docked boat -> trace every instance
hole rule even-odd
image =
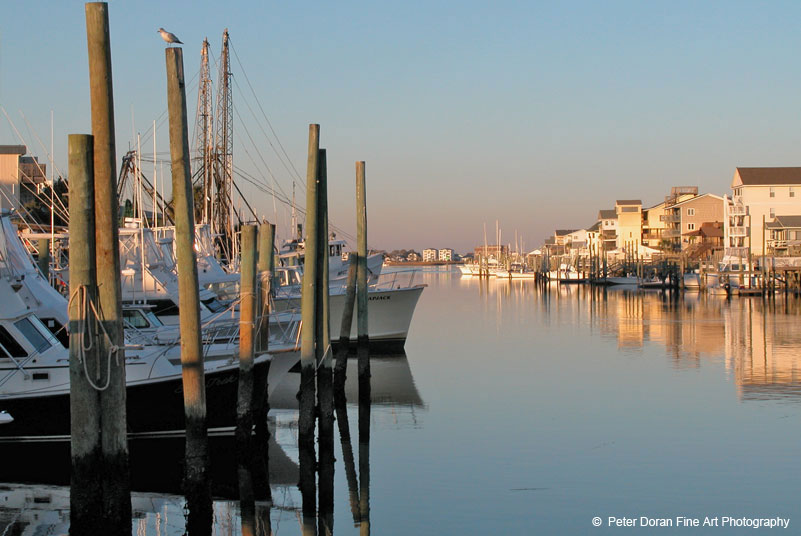
[[[368,333],[371,349],[397,351],[403,348],[407,337],[416,305],[426,285],[414,283],[414,271],[383,273],[378,280],[368,288]],[[298,267],[282,267],[276,269],[275,282],[275,294],[273,299],[275,314],[270,319],[272,332],[274,322],[289,323],[292,317],[299,318],[301,295],[302,274]],[[344,310],[346,291],[346,286],[341,283],[330,285],[329,301],[331,334],[336,343],[339,337],[339,328]],[[351,342],[357,341],[357,323],[354,315],[350,337]]]
[[[0,279],[0,301],[4,306],[0,320],[0,407],[14,418],[0,426],[0,438],[56,437],[70,434],[70,376],[68,351],[27,306],[5,279]],[[184,429],[181,358],[179,346],[174,344],[136,347],[126,346],[125,353],[128,419],[129,433],[180,430]],[[238,352],[227,345],[209,345],[204,348],[204,364],[209,428],[232,427],[235,423],[238,376]],[[298,359],[298,353],[293,344],[271,349],[271,353],[258,355],[254,362],[254,376],[258,385],[267,383],[272,391]],[[92,377],[102,387],[106,376]]]
[[[0,425],[5,424],[11,423],[14,419],[13,418],[7,411],[3,410],[4,411],[0,411]]]
[[[336,239],[333,235],[328,244],[329,280],[333,284],[347,280],[349,265],[345,241]],[[303,267],[305,256],[305,241],[296,239],[284,243],[279,253],[278,258],[280,265],[287,267],[298,266]],[[367,256],[367,264],[368,282],[375,282],[381,274],[383,263],[383,253],[375,253]]]

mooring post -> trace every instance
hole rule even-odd
[[[357,215],[357,250],[358,254],[357,277],[357,337],[358,359],[358,376],[370,376],[369,353],[368,315],[367,272],[367,218],[365,172],[365,161],[357,161],[356,166],[356,193]]]
[[[270,303],[275,258],[273,252],[275,233],[275,224],[263,223],[259,227],[258,235],[259,251],[257,268],[258,272],[258,313],[257,332],[256,336],[258,352],[267,352],[269,348],[269,323]],[[269,437],[269,431],[267,425],[267,416],[269,412],[268,387],[267,381],[270,363],[263,377],[263,381],[256,381],[254,388],[254,417],[256,434],[265,445]]]
[[[48,281],[50,280],[49,276],[50,260],[50,239],[39,239],[37,242],[37,265],[44,278]]]
[[[318,311],[316,315],[317,343],[316,357],[319,364],[317,370],[317,387],[319,426],[318,438],[319,448],[319,470],[318,483],[320,533],[333,535],[334,490],[334,415],[333,392],[333,359],[330,342],[329,307],[329,262],[328,231],[327,176],[327,158],[325,149],[320,149],[318,164],[318,246],[317,270],[318,282],[316,286],[319,298]]]
[[[108,387],[100,393],[101,429],[103,460],[103,493],[104,511],[110,530],[130,531],[132,524],[130,494],[129,459],[127,437],[125,362],[121,299],[121,285],[118,231],[118,203],[116,183],[116,157],[111,52],[108,10],[108,5],[105,1],[85,4],[91,104],[91,120],[93,140],[94,174],[96,266],[99,306],[103,328],[108,337],[101,337],[103,355],[111,356]]]
[[[102,458],[99,396],[85,371],[96,371],[100,352],[97,344],[82,352],[87,337],[96,340],[97,326],[88,304],[96,302],[97,294],[95,256],[93,149],[92,136],[72,134],[68,138],[70,218],[69,223],[71,250],[69,269],[70,273],[69,327],[71,453],[70,526],[77,535],[102,531],[103,506],[101,478],[102,470]]]
[[[315,340],[317,334],[316,323],[319,280],[317,274],[319,249],[318,206],[319,124],[310,124],[309,131],[307,170],[307,187],[305,254],[301,306],[302,321],[301,344],[301,374],[299,395],[298,439],[300,474],[299,488],[301,493],[304,524],[310,523],[316,515],[316,461],[314,441],[316,398],[315,394],[316,344],[320,342]]]
[[[348,257],[349,263],[347,284],[345,300],[340,329],[340,335],[334,374],[335,389],[335,396],[339,396],[340,391],[344,390],[344,386],[346,379],[346,370],[347,360],[349,352],[353,313],[356,295],[356,282],[358,258],[358,253],[351,252]]]
[[[274,256],[273,252],[275,232],[275,225],[266,222],[259,225],[258,240],[259,245],[258,258],[259,299],[258,310],[259,319],[257,325],[257,347],[260,352],[267,352],[269,345],[269,320],[270,298],[272,290],[272,280],[274,269]]]
[[[239,367],[236,434],[238,449],[245,454],[246,458],[250,458],[249,447],[253,428],[254,352],[254,343],[256,308],[255,290],[256,282],[256,235],[257,229],[255,225],[246,225],[241,228],[240,296],[239,341]]]
[[[201,534],[210,532],[213,518],[208,470],[209,460],[206,416],[207,416],[202,342],[201,336],[199,290],[197,266],[194,245],[195,234],[194,229],[193,195],[190,171],[190,156],[188,144],[184,68],[181,48],[165,48],[170,148],[172,164],[172,185],[174,205],[175,237],[179,290],[180,339],[186,435],[185,467],[184,484],[189,510],[187,529],[190,534]]]

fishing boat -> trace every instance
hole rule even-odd
[[[368,288],[368,334],[371,349],[378,350],[398,351],[402,349],[406,340],[417,303],[426,285],[414,283],[415,271],[399,271],[383,274],[372,284]],[[273,303],[275,314],[270,317],[271,331],[274,322],[289,323],[292,318],[299,319],[301,295],[302,273],[297,266],[276,268]],[[329,290],[330,327],[337,331],[332,331],[332,338],[336,344],[343,315],[347,290],[345,282],[330,285]],[[357,341],[357,324],[355,317],[351,325],[350,341]]]
[[[0,322],[0,407],[14,418],[0,427],[0,438],[54,438],[70,434],[70,357],[66,348],[25,304],[6,279],[0,279],[0,300],[4,305]],[[184,418],[180,345],[125,346],[126,399],[128,419],[129,433],[180,430],[184,429]],[[235,423],[238,376],[239,370],[238,353],[229,346],[212,344],[204,347],[204,365],[209,428],[233,427]],[[254,361],[254,377],[257,385],[268,385],[273,390],[299,358],[295,345],[288,344],[257,356]],[[84,371],[100,390],[107,384],[111,356],[104,356],[110,361],[99,371]],[[82,337],[78,343],[87,348],[93,343]]]

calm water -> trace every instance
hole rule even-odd
[[[602,534],[620,532],[752,533],[753,528],[714,528],[632,529],[607,527],[608,516],[670,518],[790,518],[788,534],[801,534],[801,355],[801,301],[780,298],[766,306],[760,299],[686,296],[677,299],[658,293],[554,286],[544,290],[531,282],[479,281],[444,272],[426,272],[420,278],[428,285],[418,305],[404,356],[375,358],[369,453],[369,513],[371,534]],[[68,452],[40,452],[36,446],[16,452],[3,451],[0,470],[0,518],[0,534],[61,534],[68,530],[68,475]],[[132,444],[134,477],[134,534],[183,534],[183,504],[180,494],[180,440],[172,444]],[[273,503],[257,502],[258,530],[270,525],[274,534],[301,535],[297,481],[297,438],[292,385],[284,387],[277,400],[269,476]],[[215,534],[240,534],[236,473],[227,438],[214,439]],[[336,534],[358,534],[361,528],[353,520],[345,460],[350,459],[337,438],[334,527]],[[348,414],[353,456],[358,470],[358,407],[350,404]],[[355,402],[355,387],[348,385],[348,399]],[[600,529],[592,526],[594,516],[603,518]]]

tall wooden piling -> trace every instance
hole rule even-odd
[[[352,325],[353,312],[356,296],[356,280],[357,274],[358,254],[351,252],[349,255],[349,266],[345,300],[340,329],[340,335],[334,374],[335,389],[335,397],[344,387],[346,376],[346,367],[349,350]]]
[[[357,216],[357,250],[358,254],[357,275],[357,337],[358,359],[358,372],[359,376],[370,374],[369,358],[368,313],[367,276],[367,218],[365,172],[365,161],[357,161],[356,166],[356,194]]]
[[[210,533],[212,520],[211,496],[208,475],[208,446],[206,416],[206,401],[201,334],[198,274],[194,245],[195,234],[194,229],[193,198],[188,141],[184,68],[181,48],[166,48],[165,53],[166,61],[170,148],[172,164],[172,181],[175,221],[175,245],[178,270],[182,376],[186,427],[186,457],[184,481],[185,492],[189,506],[187,529],[190,534]]]
[[[333,359],[330,342],[329,278],[327,178],[327,158],[325,149],[320,149],[318,169],[318,205],[318,283],[317,287],[319,300],[316,325],[317,333],[317,387],[319,426],[318,436],[319,454],[318,477],[319,487],[318,494],[320,532],[324,534],[333,534],[334,495],[334,416],[333,389]]]
[[[302,498],[302,507],[305,524],[316,515],[315,449],[314,442],[316,396],[315,391],[316,345],[316,314],[318,299],[318,293],[316,287],[319,283],[318,273],[318,261],[319,249],[318,206],[319,124],[310,124],[309,130],[307,173],[306,229],[304,269],[301,302],[302,325],[301,342],[301,373],[299,399],[298,437],[300,476],[299,486]]]
[[[103,529],[98,525],[103,517],[103,508],[101,478],[102,457],[100,415],[100,399],[85,371],[96,371],[100,352],[96,344],[82,352],[87,337],[97,338],[97,326],[88,306],[89,302],[96,303],[97,295],[96,277],[93,172],[93,141],[90,135],[69,135],[69,153],[70,237],[72,252],[69,268],[70,272],[71,292],[68,312],[69,318],[70,348],[71,480],[70,507],[70,528],[77,534],[89,534]]]
[[[255,294],[256,278],[256,238],[257,229],[255,225],[244,225],[241,230],[240,294],[239,343],[239,367],[236,436],[239,450],[250,457],[248,450],[253,427],[254,353],[254,343],[256,312],[256,298]]]
[[[104,513],[109,521],[109,530],[129,531],[131,526],[129,459],[127,437],[125,365],[121,301],[121,289],[118,229],[118,203],[116,179],[116,155],[111,54],[108,9],[108,4],[102,1],[85,4],[91,107],[91,121],[93,138],[96,265],[99,303],[104,331],[109,336],[101,338],[103,355],[113,355],[108,386],[100,395],[101,405],[101,430],[103,458],[103,491]]]
[[[270,300],[275,258],[273,253],[275,236],[275,224],[263,223],[259,226],[258,237],[259,248],[257,265],[259,285],[258,313],[259,317],[257,335],[257,347],[260,352],[268,351],[269,329],[269,316]]]

